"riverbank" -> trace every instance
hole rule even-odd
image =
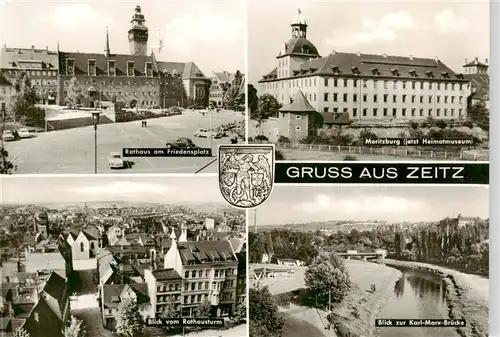
[[[341,330],[337,337],[349,336],[353,336],[373,337],[375,329],[375,319],[392,294],[395,282],[400,278],[402,273],[399,270],[379,264],[370,263],[359,260],[345,260],[352,284],[351,290],[340,305],[334,307],[333,312],[338,320],[345,329],[345,334]]]
[[[389,267],[402,268],[410,268],[440,275],[445,278],[446,286],[446,299],[448,306],[448,314],[450,319],[466,319],[467,325],[462,328],[457,328],[458,334],[462,337],[483,337],[488,335],[488,291],[489,293],[488,279],[475,275],[467,274],[443,267],[418,262],[406,261],[402,261],[386,259],[382,263]]]

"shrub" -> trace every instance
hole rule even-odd
[[[290,139],[284,136],[280,136],[277,141],[279,143],[289,143],[291,142]]]
[[[472,122],[473,121],[467,120],[464,123],[463,121],[463,126],[467,127],[472,129],[474,126]]]
[[[447,123],[443,120],[439,120],[436,122],[436,126],[441,129],[445,129],[447,127]]]
[[[268,138],[266,136],[262,135],[258,135],[253,139],[260,141],[268,141]]]
[[[285,158],[283,154],[280,150],[275,150],[275,160],[285,160]]]
[[[370,290],[373,292],[376,292],[376,285],[375,284],[371,284],[370,286]]]

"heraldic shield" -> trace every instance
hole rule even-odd
[[[219,188],[225,200],[232,206],[245,209],[257,207],[267,200],[271,194],[274,182],[274,174],[275,150],[273,144],[257,145],[220,145],[218,153]]]

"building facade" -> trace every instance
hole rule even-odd
[[[210,82],[194,62],[165,62],[158,60],[153,52],[148,56],[148,31],[145,18],[140,6],[136,6],[128,32],[128,38],[130,49],[130,54],[115,54],[111,52],[109,36],[106,32],[104,53],[94,53],[68,52],[58,50],[59,73],[58,82],[58,90],[59,104],[64,105],[69,92],[79,91],[81,95],[94,101],[110,101],[114,103],[121,103],[124,107],[133,108],[147,108],[177,106],[186,106],[194,104],[208,104],[208,93]]]
[[[465,78],[471,81],[471,94],[469,97],[468,105],[471,106],[478,103],[482,103],[489,110],[489,68],[488,59],[485,59],[484,62],[479,61],[479,57],[475,57],[472,62],[465,59],[463,69],[464,67]]]
[[[0,71],[0,113],[4,114],[5,112],[5,116],[1,116],[7,118],[9,115],[10,107],[12,100],[13,96],[15,93],[14,87],[10,80]]]
[[[40,103],[45,104],[55,104],[57,101],[57,81],[59,64],[57,51],[49,50],[48,46],[44,49],[35,48],[35,46],[28,48],[8,48],[5,44],[1,51],[0,60],[0,71],[13,85],[21,72],[25,72],[31,80],[32,85],[36,88],[41,100]],[[6,104],[7,115],[11,114],[11,109],[10,104]],[[0,101],[4,101],[1,96],[4,96],[3,89],[0,89]],[[11,98],[15,94],[15,90],[11,90],[10,95]]]
[[[179,242],[175,239],[171,239],[172,243],[164,258],[164,269],[172,269],[182,277],[181,285],[180,302],[181,316],[186,317],[193,316],[196,310],[204,301],[208,301],[212,307],[212,315],[218,317],[231,315],[234,311],[238,299],[237,294],[238,259],[229,241],[216,240],[212,241],[197,241]]]
[[[300,10],[292,23],[292,38],[283,44],[277,59],[277,66],[259,81],[261,93],[271,94],[282,104],[288,104],[300,89],[313,107],[320,113],[348,114],[352,122],[367,122],[396,119],[400,121],[422,119],[429,117],[437,119],[458,119],[466,115],[467,101],[471,92],[470,83],[463,75],[455,73],[438,59],[419,58],[412,56],[396,56],[333,52],[322,58],[316,47],[307,38],[307,24]]]

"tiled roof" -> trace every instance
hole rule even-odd
[[[473,95],[481,99],[489,99],[489,75],[487,74],[467,74],[463,76],[465,77],[465,78],[471,81],[471,85],[473,90]]]
[[[231,81],[234,74],[227,72],[214,72],[214,74],[220,82],[229,82]]]
[[[14,69],[19,68],[20,61],[38,61],[42,62],[42,70],[58,70],[58,56],[57,51],[53,51],[45,49],[38,49],[16,48],[7,48],[3,47],[1,51],[0,60],[0,67],[3,69]]]
[[[54,337],[60,337],[62,333],[63,324],[57,315],[53,312],[48,304],[44,298],[40,298],[38,302],[24,324],[23,327],[29,334],[30,337],[45,337],[49,336]]]
[[[420,79],[431,80],[466,81],[462,75],[456,73],[439,60],[424,58],[353,53],[342,53],[334,52],[325,57],[310,60],[300,65],[300,68],[294,69],[292,78],[298,78],[312,76],[366,77],[372,78],[391,79],[395,78],[399,79],[416,80]],[[268,74],[264,76],[260,82],[267,81],[278,80],[276,68]]]
[[[128,245],[126,246],[114,246],[108,247],[108,250],[115,254],[121,253],[122,254],[134,254],[136,253],[143,254],[147,252],[147,248],[141,245]]]
[[[296,94],[291,104],[286,105],[279,109],[279,111],[284,112],[315,112],[316,110],[310,104],[302,91],[299,89]]]
[[[43,292],[56,300],[60,308],[53,308],[54,312],[61,318],[67,301],[68,300],[67,285],[66,280],[64,279],[56,273],[52,272],[43,288]]]
[[[142,284],[135,283],[127,285],[125,284],[111,285],[103,285],[102,289],[103,301],[105,308],[117,308],[122,300],[120,296],[125,287],[130,286],[136,295],[139,304],[144,303],[148,303],[149,299],[147,295],[147,284]]]
[[[285,43],[286,47],[284,53],[280,53],[279,57],[282,57],[286,55],[304,55],[316,57],[320,57],[318,51],[314,44],[307,39],[303,37],[299,37],[297,38],[293,38]]]
[[[99,239],[100,235],[98,229],[94,226],[88,226],[82,230],[84,235],[85,235],[88,240],[95,240]]]
[[[466,67],[471,67],[475,66],[484,67],[490,67],[485,63],[483,63],[478,60],[478,58],[475,58],[473,61],[469,62],[463,66]]]
[[[233,262],[238,261],[229,241],[215,240],[213,241],[198,241],[180,242],[177,244],[182,261],[184,265],[192,264],[211,263],[217,262],[215,263]]]
[[[160,269],[162,270],[157,270],[153,271],[153,275],[158,281],[171,280],[180,280],[181,276],[173,269]]]

